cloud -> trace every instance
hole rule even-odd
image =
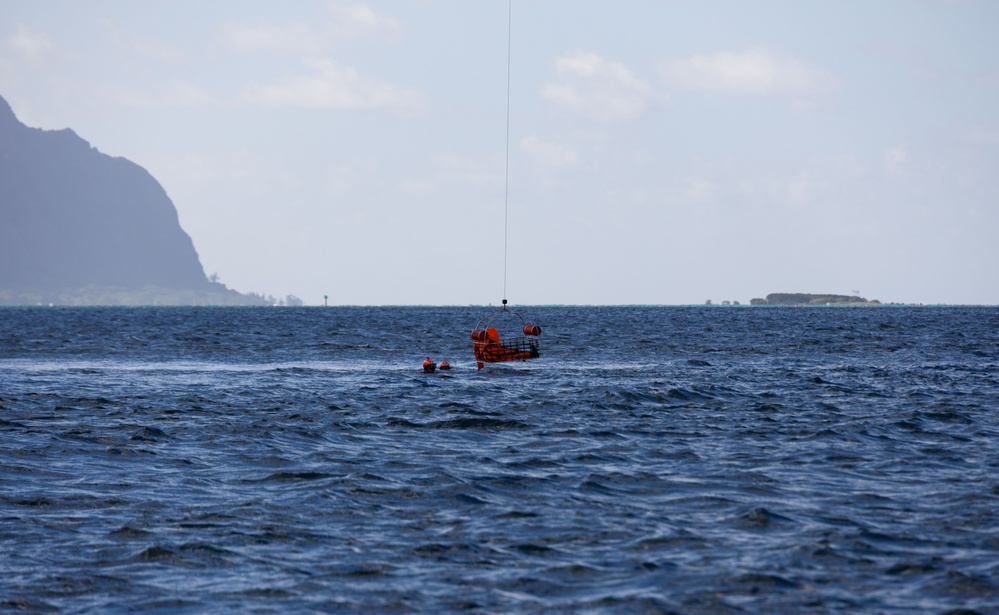
[[[574,164],[577,160],[578,156],[576,150],[570,147],[555,143],[543,141],[533,134],[523,139],[521,143],[521,148],[533,157],[534,161],[543,165],[555,167],[568,166]]]
[[[713,201],[716,197],[719,191],[718,186],[711,182],[700,178],[693,178],[687,181],[686,186],[682,194],[687,200],[697,202],[706,202]]]
[[[777,176],[748,177],[737,182],[737,189],[743,197],[749,200],[760,200],[775,204],[779,203],[795,207],[816,203],[829,193],[835,182],[830,182],[821,170],[801,170],[793,175]]]
[[[436,187],[436,183],[425,179],[414,180],[412,179],[402,180],[401,189],[405,192],[411,194],[426,194],[431,192]]]
[[[750,49],[743,52],[731,52],[725,51],[707,55],[697,55],[686,58],[664,60],[660,65],[660,74],[666,82],[680,89],[727,94],[776,95],[814,95],[830,89],[836,81],[826,72],[811,68],[797,58],[779,57],[763,49]]]
[[[18,23],[15,33],[7,39],[7,46],[11,49],[31,62],[39,62],[45,59],[54,49],[50,40],[45,36],[32,31],[22,23]]]
[[[633,119],[645,113],[655,99],[655,95],[651,87],[634,75],[624,64],[603,59],[595,53],[580,52],[560,57],[555,62],[557,81],[544,85],[542,92],[543,98],[556,105],[584,116],[601,121],[613,122]]]
[[[977,86],[989,88],[999,88],[999,70],[987,70],[979,73],[973,77],[973,81]]]
[[[289,76],[269,84],[252,83],[244,88],[241,98],[243,103],[266,107],[320,108],[350,110],[371,109],[413,109],[423,104],[423,95],[416,90],[361,75],[355,69],[342,65],[331,59],[313,59],[305,61],[310,72]]]
[[[126,107],[149,108],[161,107],[187,108],[210,107],[222,105],[222,101],[213,95],[192,84],[179,80],[175,80],[157,87],[152,91],[144,91],[122,88],[105,88],[101,97],[108,103]]]
[[[220,37],[223,43],[241,52],[274,51],[307,55],[317,55],[327,50],[335,38],[396,38],[403,29],[397,21],[374,11],[365,4],[347,4],[335,2],[330,5],[329,18],[314,24],[292,22],[282,25],[268,24],[246,25],[232,22],[223,25]]]
[[[786,188],[786,193],[787,201],[793,205],[799,205],[812,201],[820,192],[824,192],[828,186],[820,179],[816,177],[811,173],[806,171],[802,171],[793,179],[788,182]]]
[[[389,17],[377,13],[365,4],[346,4],[334,1],[331,6],[333,21],[329,28],[330,33],[335,35],[358,38],[365,37],[393,38],[401,33],[402,27],[397,21]]]
[[[352,187],[356,174],[355,169],[349,165],[344,165],[328,169],[326,176],[328,190],[334,195],[338,196],[342,196],[348,193]]]
[[[309,26],[294,23],[281,26],[265,24],[250,26],[232,23],[228,23],[222,26],[221,39],[223,43],[241,52],[266,51],[275,51],[306,54],[317,54],[326,48],[327,42],[321,34]]]
[[[999,145],[999,127],[987,127],[979,126],[965,130],[957,135],[959,139],[974,145],[983,145],[992,146]]]
[[[144,57],[156,61],[174,63],[187,60],[187,56],[182,52],[168,46],[145,41],[137,40],[130,43],[135,52]]]
[[[908,158],[908,152],[903,146],[896,146],[886,151],[884,155],[884,166],[887,173],[891,175],[899,175],[904,174],[907,166]]]
[[[128,50],[128,54],[122,54],[123,58],[132,59],[131,55],[136,54],[141,57],[150,60],[168,63],[176,63],[186,61],[189,57],[180,50],[145,38],[133,37],[123,33],[116,23],[112,19],[103,18],[96,21],[104,28],[106,37],[121,47]]]

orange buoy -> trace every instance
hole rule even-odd
[[[439,369],[443,371],[452,369],[451,368],[451,364],[447,361],[441,361],[440,366],[439,364]]]
[[[477,342],[484,342],[488,341],[488,335],[486,331],[481,329],[475,329],[471,331],[471,339]]]
[[[523,326],[523,331],[525,335],[536,336],[540,336],[542,332],[541,328],[537,325],[527,324]]]
[[[428,355],[423,363],[423,369],[425,373],[434,373],[437,366],[435,362],[431,360]]]

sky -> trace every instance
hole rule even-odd
[[[0,0],[0,93],[25,125],[47,129],[71,128],[100,151],[143,166],[164,186],[208,274],[237,291],[298,297],[308,304],[372,305],[563,304],[694,304],[748,301],[775,292],[835,293],[901,303],[999,304],[999,35],[999,0],[626,0],[372,0],[262,1],[240,0]]]

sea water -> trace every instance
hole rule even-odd
[[[999,612],[999,309],[992,307],[697,307],[533,307],[516,310],[543,328],[540,359],[475,368],[469,332],[490,307],[204,308],[0,308],[0,612],[285,612],[888,613]],[[452,363],[452,371],[424,374],[420,365],[426,356]]]

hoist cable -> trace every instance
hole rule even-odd
[[[510,101],[512,32],[512,0],[508,0],[508,47],[507,96],[506,123],[506,150],[505,173],[504,218],[504,258],[503,281],[503,307],[507,305],[507,280],[508,226],[509,182],[510,136]]]

